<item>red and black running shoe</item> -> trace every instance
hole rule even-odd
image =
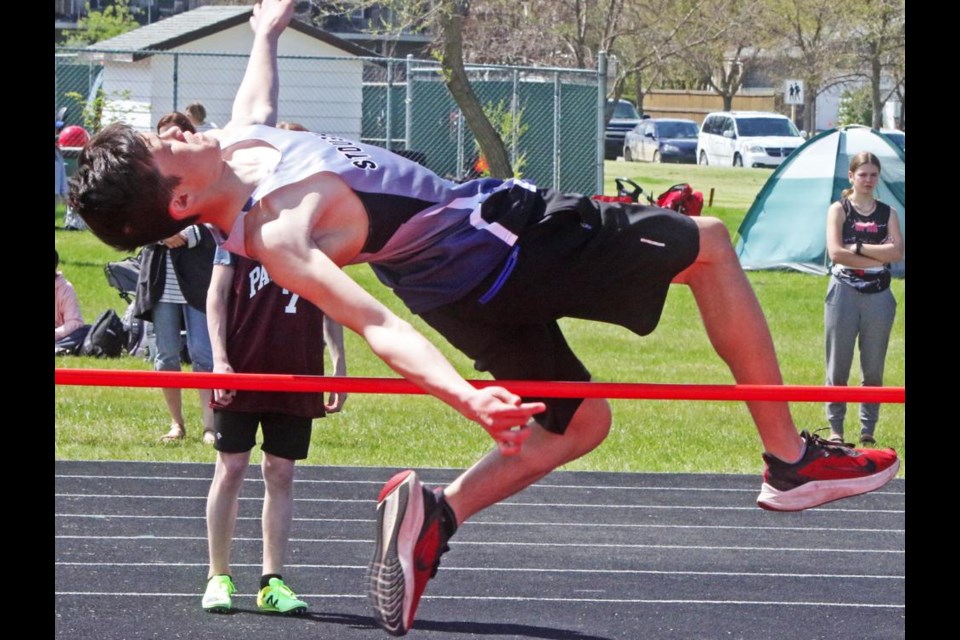
[[[419,481],[414,471],[407,470],[397,474],[384,485],[378,497],[376,547],[368,572],[368,597],[373,607],[375,621],[392,636],[404,636],[412,626],[419,601],[428,581],[436,575],[441,555],[449,550],[447,542],[455,526],[449,522],[452,512],[444,503],[441,490],[430,490]]]
[[[767,453],[762,454],[765,462],[764,481],[757,503],[761,508],[776,511],[796,511],[811,508],[836,500],[869,492],[879,488],[895,476],[899,468],[899,460],[894,449],[855,449],[852,444],[828,441],[802,430],[801,435],[806,444],[806,450],[799,462],[788,464]]]

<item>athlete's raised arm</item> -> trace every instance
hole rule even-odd
[[[288,25],[292,16],[294,5],[293,0],[262,0],[254,5],[250,23],[255,36],[245,73],[234,100],[230,122],[226,125],[226,129],[253,124],[275,125],[276,119],[279,85],[277,58],[277,50],[279,37]]]

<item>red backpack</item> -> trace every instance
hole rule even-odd
[[[672,209],[688,216],[699,216],[703,207],[703,194],[699,191],[693,191],[691,185],[685,183],[675,185],[659,196],[656,201],[657,206]]]
[[[613,196],[599,195],[592,196],[593,200],[610,203],[624,203],[628,204],[640,202],[639,201],[642,194],[650,204],[654,204],[652,198],[648,195],[644,193],[643,188],[631,179],[623,177],[619,177],[615,179],[617,195]]]

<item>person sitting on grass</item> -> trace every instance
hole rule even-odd
[[[85,324],[82,315],[77,294],[71,282],[58,270],[60,261],[58,252],[55,248],[55,355],[74,355],[78,353],[90,328],[90,324]]]

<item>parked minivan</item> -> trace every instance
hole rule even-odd
[[[712,112],[704,120],[698,136],[697,149],[697,158],[700,165],[764,167],[775,167],[780,165],[784,159],[805,141],[805,134],[797,129],[789,117],[776,113],[755,111]]]

